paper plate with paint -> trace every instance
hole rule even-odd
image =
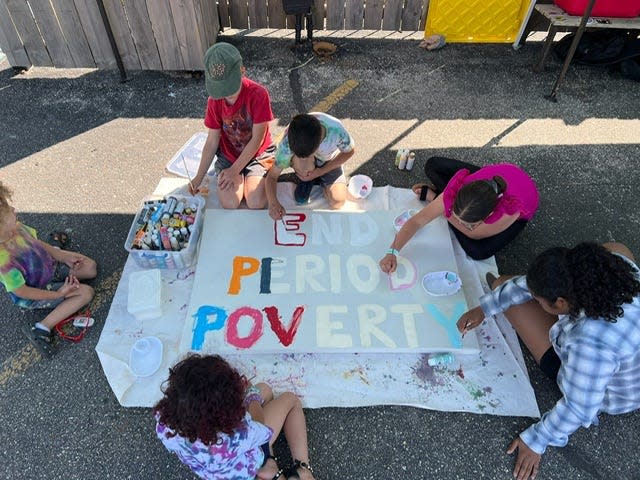
[[[140,339],[135,342],[130,352],[129,361],[129,367],[132,373],[138,377],[147,377],[153,375],[159,368],[162,362],[163,352],[163,346],[161,340],[153,336],[149,336]]]
[[[354,198],[359,199],[363,199],[367,197],[371,192],[373,187],[373,182],[371,178],[365,175],[355,175],[349,180],[348,187],[348,191]]]
[[[454,294],[461,288],[462,283],[459,277],[455,272],[447,271],[440,271],[436,272],[431,272],[425,275],[422,280],[422,286],[427,293],[434,296],[445,296]]]
[[[394,227],[396,231],[399,231],[402,227],[411,217],[415,215],[418,211],[417,209],[410,209],[403,212],[397,216],[394,220]]]

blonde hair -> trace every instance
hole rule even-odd
[[[12,191],[0,181],[0,218],[3,218],[10,210],[12,208],[9,202],[12,195]]]

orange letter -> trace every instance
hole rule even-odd
[[[249,275],[256,273],[260,267],[260,263],[258,259],[251,257],[236,256],[233,260],[233,269],[231,279],[229,284],[228,293],[229,294],[237,295],[240,291],[240,279],[242,276]]]

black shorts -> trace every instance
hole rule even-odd
[[[266,443],[262,444],[260,448],[261,448],[264,454],[264,460],[262,465],[263,467],[271,456],[269,445],[269,443],[268,442],[264,442]]]
[[[557,380],[557,377],[561,363],[560,359],[553,348],[554,347],[550,347],[543,355],[540,360],[540,367],[543,372],[546,376],[555,381]]]

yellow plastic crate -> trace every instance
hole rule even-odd
[[[440,34],[445,36],[447,43],[512,43],[519,34],[520,27],[529,10],[529,6],[533,0],[430,0],[425,31],[425,37],[434,34]]]

